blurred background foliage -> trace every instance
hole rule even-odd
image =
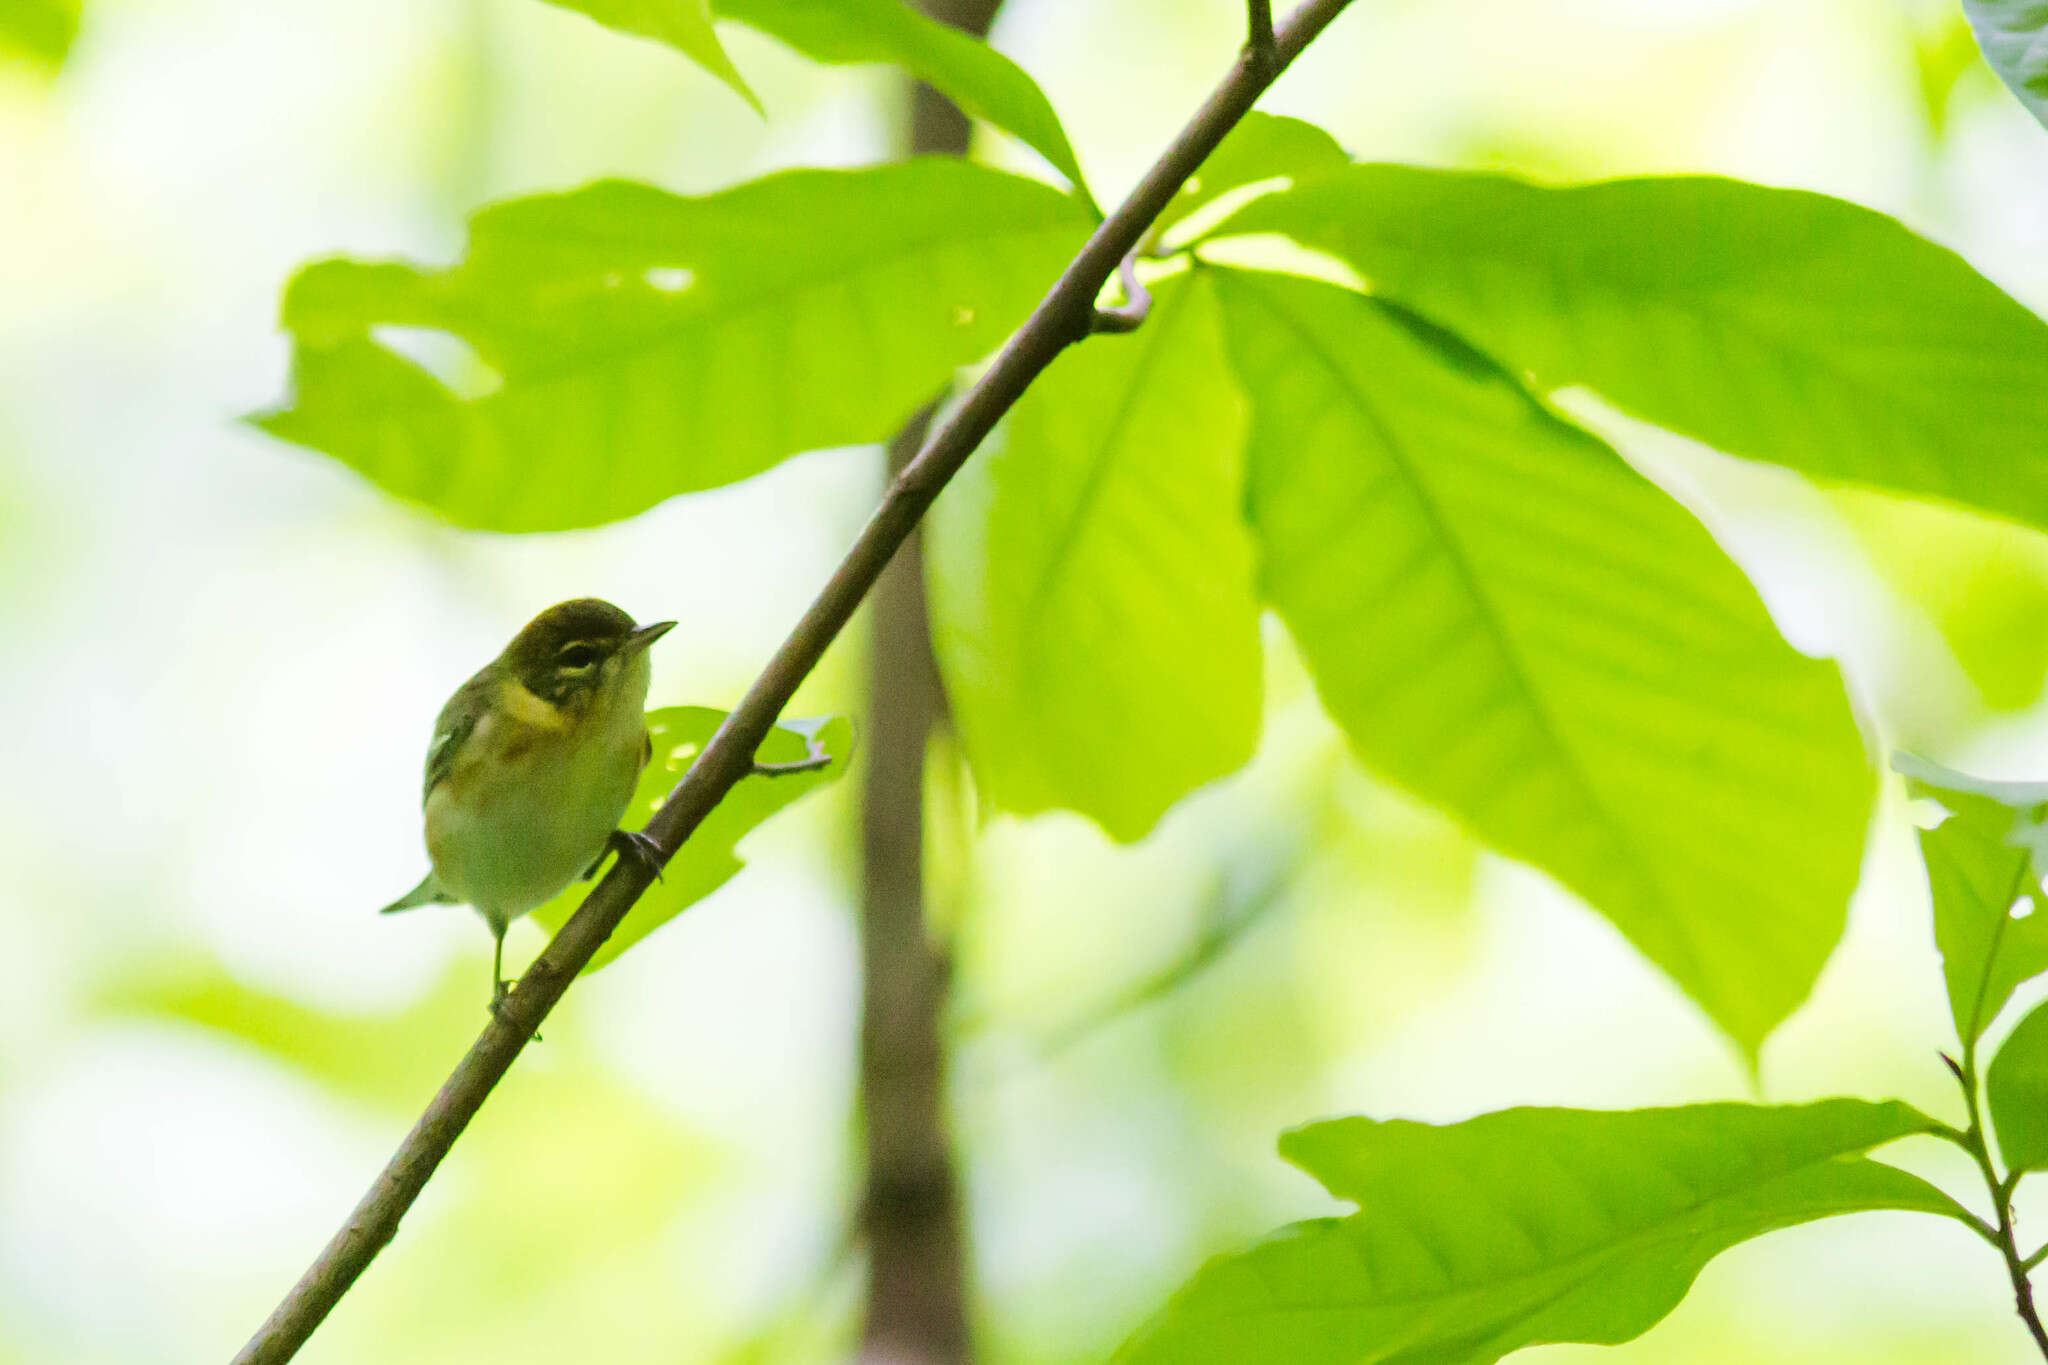
[[[417,876],[416,762],[435,706],[539,604],[586,591],[686,623],[658,657],[654,703],[730,705],[827,570],[876,493],[872,456],[826,451],[602,530],[505,539],[450,530],[233,421],[283,390],[277,289],[300,261],[339,251],[450,259],[473,206],[619,173],[699,194],[778,166],[859,164],[887,153],[905,111],[897,80],[879,67],[814,65],[746,29],[723,34],[768,119],[674,54],[529,0],[97,1],[88,9],[0,0],[0,702],[12,717],[0,831],[0,1359],[67,1365],[220,1360],[270,1306],[473,1034],[486,937],[457,909],[380,922],[369,912]],[[1272,1154],[1277,1130],[1334,1112],[1451,1119],[1516,1103],[1628,1105],[1750,1095],[1740,1059],[1602,920],[1353,767],[1281,633],[1267,622],[1264,734],[1252,765],[1175,808],[1145,842],[1121,848],[1074,816],[983,820],[974,793],[933,782],[938,902],[954,947],[956,1102],[986,1357],[1020,1365],[1098,1359],[1207,1254],[1333,1204]],[[576,992],[306,1361],[812,1361],[846,1343],[858,1308],[849,1233],[856,983],[850,904],[855,787],[837,783],[749,836],[744,874]],[[1697,169],[1837,193],[1901,216],[2039,310],[2048,305],[2048,140],[1976,57],[1956,6],[1903,0],[1368,0],[1307,57],[1267,104],[1324,124],[1358,155],[1566,177]],[[1688,489],[1801,647],[1840,656],[1876,734],[2002,776],[2048,767],[2048,555],[2038,534],[1742,466],[1584,404],[1630,458]],[[1804,1228],[1732,1252],[1649,1338],[1611,1352],[1553,1347],[1530,1360],[2020,1362],[2027,1350],[1983,1252],[1962,1231],[1882,1214]],[[1935,1049],[1947,1020],[1910,839],[1889,795],[1850,926],[1813,999],[1763,1050],[1763,1095],[1895,1094],[1954,1118]],[[1239,39],[1237,0],[1010,0],[994,39],[1048,89],[1100,198],[1111,199],[1185,117]],[[864,670],[852,645],[805,684],[796,715],[850,710]],[[1029,166],[1031,153],[994,139],[990,159]]]

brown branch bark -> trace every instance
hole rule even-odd
[[[875,586],[866,781],[863,800],[862,1013],[859,1092],[865,1139],[861,1224],[867,1251],[867,1287],[861,1358],[879,1365],[964,1365],[972,1356],[968,1296],[968,1258],[956,1165],[947,1123],[947,1056],[941,1027],[947,994],[947,967],[927,928],[924,858],[924,777],[928,737],[943,722],[944,700],[931,647],[920,532],[913,531]],[[908,146],[913,154],[965,154],[972,131],[967,117],[938,91],[919,81],[911,90]],[[923,0],[926,14],[984,38],[1003,0]],[[925,409],[888,446],[889,474],[899,477],[924,443],[932,410]]]
[[[801,682],[812,672],[940,492],[1012,405],[1065,348],[1089,336],[1096,298],[1111,275],[1185,182],[1285,67],[1348,6],[1350,0],[1306,0],[1276,31],[1274,61],[1245,52],[1122,204],[1096,230],[1034,311],[916,456],[891,482],[880,504],[822,590],[645,830],[667,857],[673,854],[754,764],[754,755]],[[277,1365],[292,1358],[396,1232],[400,1220],[549,1012],[647,888],[651,874],[636,860],[619,860],[521,978],[339,1230],[235,1360],[236,1365]]]

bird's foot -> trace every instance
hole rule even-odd
[[[655,881],[663,880],[664,857],[661,848],[654,838],[643,831],[617,829],[607,839],[607,850],[617,853],[621,860],[634,862]]]
[[[495,982],[493,993],[488,1008],[492,1017],[501,1022],[507,1022],[506,1000],[516,982],[501,979]],[[536,1031],[530,1039],[534,1042],[542,1042],[542,1035]]]

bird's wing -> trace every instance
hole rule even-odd
[[[461,750],[473,734],[488,699],[485,693],[489,684],[482,673],[468,681],[452,696],[437,718],[434,735],[426,754],[422,801],[451,773]]]

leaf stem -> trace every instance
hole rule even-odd
[[[1989,1239],[2004,1259],[2013,1290],[2016,1310],[2044,1359],[2048,1361],[2048,1328],[2044,1328],[2035,1300],[2029,1272],[2048,1252],[2048,1246],[2023,1259],[2017,1248],[2011,1202],[2022,1171],[2000,1177],[1990,1154],[1980,1101],[1974,1039],[1966,1044],[1960,1064],[1944,1056],[1962,1089],[1970,1126],[1958,1135],[1952,1129],[1944,1133],[1972,1155],[1994,1203],[1996,1227],[1983,1226],[1994,1235]]]
[[[1100,290],[1194,172],[1290,63],[1346,9],[1351,0],[1305,0],[1274,33],[1270,53],[1246,50],[1115,212],[1101,223],[1033,312],[889,487],[876,510],[820,593],[645,829],[664,859],[671,857],[754,765],[754,755],[797,688],[812,673],[939,494],[1011,407],[1066,348],[1088,336]],[[547,1015],[652,882],[653,869],[633,859],[618,861],[528,969],[337,1232],[239,1355],[233,1365],[280,1365],[291,1360],[398,1230],[399,1223]]]
[[[1125,256],[1119,266],[1119,277],[1125,300],[1124,304],[1095,310],[1092,331],[1098,334],[1125,334],[1136,331],[1148,317],[1152,306],[1152,296],[1137,276],[1136,263],[1142,245]]]

